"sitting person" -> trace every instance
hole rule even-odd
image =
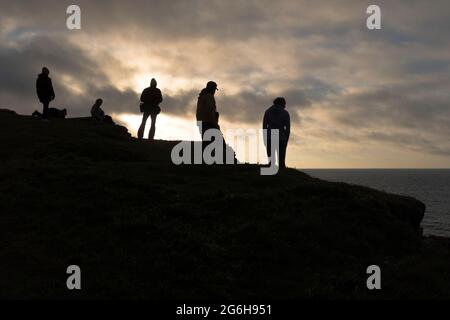
[[[48,108],[47,111],[47,118],[54,118],[65,119],[67,115],[67,109],[62,109],[62,110],[55,108]],[[43,118],[43,114],[38,111],[36,111],[31,115],[34,117]]]
[[[93,119],[99,122],[110,124],[114,124],[114,123],[111,117],[105,114],[101,107],[103,103],[103,100],[101,99],[97,99],[91,109],[91,115]]]

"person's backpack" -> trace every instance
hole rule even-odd
[[[51,118],[57,118],[62,119],[66,118],[67,114],[67,109],[61,109],[53,108],[49,108],[48,111],[48,117]]]

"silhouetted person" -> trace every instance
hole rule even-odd
[[[101,99],[97,99],[91,109],[91,115],[94,120],[101,122],[103,122],[103,120],[105,116],[105,112],[102,110],[101,105],[103,104],[103,100]]]
[[[286,151],[290,135],[290,117],[289,113],[285,110],[286,106],[286,101],[283,97],[279,97],[273,102],[273,106],[268,109],[265,113],[263,123],[263,129],[267,130],[267,135],[266,144],[267,154],[270,162],[275,161],[275,154],[272,154],[272,151],[276,152],[278,155],[278,162],[280,168],[285,168]],[[274,151],[272,148],[271,130],[278,129],[279,131],[279,141],[278,148],[274,144]]]
[[[141,103],[141,112],[143,113],[143,117],[141,125],[138,131],[138,138],[143,140],[146,123],[149,117],[151,117],[151,128],[149,134],[149,140],[154,140],[155,133],[156,129],[156,122],[157,116],[161,111],[159,105],[163,100],[161,91],[157,87],[157,81],[152,78],[150,87],[145,89],[142,94],[140,99]]]
[[[218,91],[217,82],[211,81],[207,83],[205,88],[201,90],[198,98],[196,116],[202,139],[202,151],[204,152],[206,147],[211,144],[216,142],[216,138],[220,139],[221,146],[223,149],[222,153],[223,155],[223,163],[231,163],[237,164],[238,162],[235,155],[234,150],[225,143],[225,140],[220,130],[219,119],[220,115],[217,109],[215,98],[216,91]],[[211,156],[215,157],[217,145],[211,152]],[[217,132],[211,133],[207,138],[206,133],[210,130],[217,130]]]
[[[39,100],[43,105],[43,111],[42,116],[45,120],[48,116],[49,103],[55,99],[55,95],[53,87],[51,78],[49,76],[50,73],[48,68],[44,67],[41,74],[39,74],[36,83],[36,87],[37,93]]]
[[[93,120],[104,123],[110,124],[114,124],[114,122],[110,116],[105,114],[105,113],[101,107],[103,103],[103,99],[97,99],[91,109],[91,115]]]
[[[200,93],[198,98],[197,107],[196,117],[200,127],[200,132],[202,137],[203,145],[203,151],[211,141],[205,141],[204,136],[206,132],[210,129],[220,129],[218,122],[219,120],[219,114],[217,110],[215,98],[215,94],[218,89],[217,87],[217,83],[211,81],[207,83],[207,86]]]

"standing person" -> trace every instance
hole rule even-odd
[[[146,88],[143,92],[140,99],[141,103],[141,112],[143,113],[143,117],[141,125],[138,132],[138,138],[143,140],[146,123],[149,117],[151,117],[151,128],[149,134],[149,140],[153,141],[155,136],[156,128],[156,120],[157,116],[161,111],[159,105],[163,100],[161,90],[157,88],[157,82],[154,78],[151,81],[150,87]]]
[[[36,83],[36,89],[39,100],[43,105],[43,110],[42,117],[46,120],[48,117],[48,111],[50,102],[55,99],[55,95],[53,87],[51,78],[49,76],[50,73],[48,68],[44,67],[41,74],[39,74]]]
[[[263,129],[267,131],[267,137],[265,141],[266,143],[267,154],[270,162],[275,161],[275,154],[272,154],[272,151],[278,154],[278,163],[280,168],[285,168],[286,166],[285,161],[287,148],[290,135],[290,117],[289,112],[285,110],[286,106],[286,100],[281,97],[274,99],[273,106],[268,109],[265,113],[263,123]],[[271,136],[271,130],[275,129],[279,130],[279,140],[277,145],[276,140],[272,150],[272,144],[273,142]]]
[[[202,144],[204,150],[206,146],[211,142],[209,141],[205,141],[204,138],[205,133],[210,129],[220,129],[218,122],[219,118],[219,114],[217,110],[215,98],[215,94],[218,89],[217,82],[211,81],[207,83],[207,86],[200,93],[198,98],[197,107],[196,117],[200,127],[200,131],[202,138],[203,143]]]

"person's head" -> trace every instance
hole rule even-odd
[[[99,99],[96,100],[94,106],[99,107],[103,104],[103,100],[99,98]]]
[[[209,81],[207,84],[206,88],[208,92],[208,93],[215,94],[217,90],[218,92],[218,87],[217,83],[213,81]]]
[[[273,102],[274,104],[275,105],[280,106],[284,108],[286,107],[286,102],[285,98],[281,97],[276,98]]]
[[[157,87],[157,83],[156,79],[152,78],[151,81],[150,86],[153,87]]]
[[[50,73],[49,69],[47,67],[43,67],[42,70],[42,74],[48,76]]]

